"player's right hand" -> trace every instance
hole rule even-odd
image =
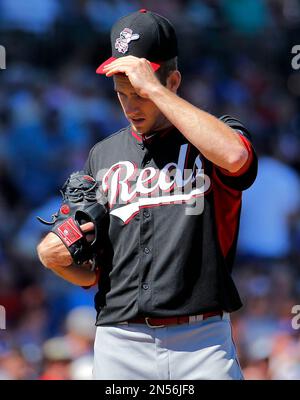
[[[59,237],[55,233],[50,232],[40,243],[37,248],[37,252],[40,260],[45,267],[50,269],[54,269],[58,268],[67,267],[73,264],[73,260],[70,253]],[[91,232],[87,236],[87,241],[92,241],[94,236],[93,234],[94,228],[94,224],[91,222],[83,224],[80,228],[84,233]]]

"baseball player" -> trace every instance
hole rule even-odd
[[[99,288],[95,298],[97,314],[93,373],[95,379],[179,379],[243,379],[231,333],[230,314],[243,306],[231,276],[237,241],[242,192],[254,182],[257,172],[257,159],[246,128],[235,118],[228,116],[218,118],[194,106],[176,94],[182,79],[177,67],[177,38],[173,27],[167,19],[155,13],[143,9],[122,18],[115,23],[111,32],[112,56],[98,67],[97,73],[113,78],[114,88],[129,125],[98,143],[91,149],[84,172],[97,181],[107,200],[107,232],[102,244],[103,254],[95,269],[91,269],[88,263],[76,264],[61,237],[51,232],[38,245],[38,254],[43,264],[68,281],[86,287],[97,284]],[[82,235],[93,234],[94,222],[81,224]]]

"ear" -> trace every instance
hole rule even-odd
[[[166,87],[173,92],[176,93],[180,85],[181,81],[181,75],[179,71],[177,70],[171,72],[167,79]]]

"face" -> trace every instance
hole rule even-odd
[[[117,93],[121,105],[125,116],[130,123],[133,130],[140,135],[148,134],[146,133],[157,131],[164,129],[170,125],[169,121],[164,116],[152,101],[148,99],[140,97],[135,91],[129,80],[126,76],[120,74],[113,77],[114,81],[114,89]]]

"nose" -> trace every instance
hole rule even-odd
[[[124,102],[124,108],[125,112],[128,117],[134,116],[139,114],[139,107],[137,101],[133,99],[129,99]]]

